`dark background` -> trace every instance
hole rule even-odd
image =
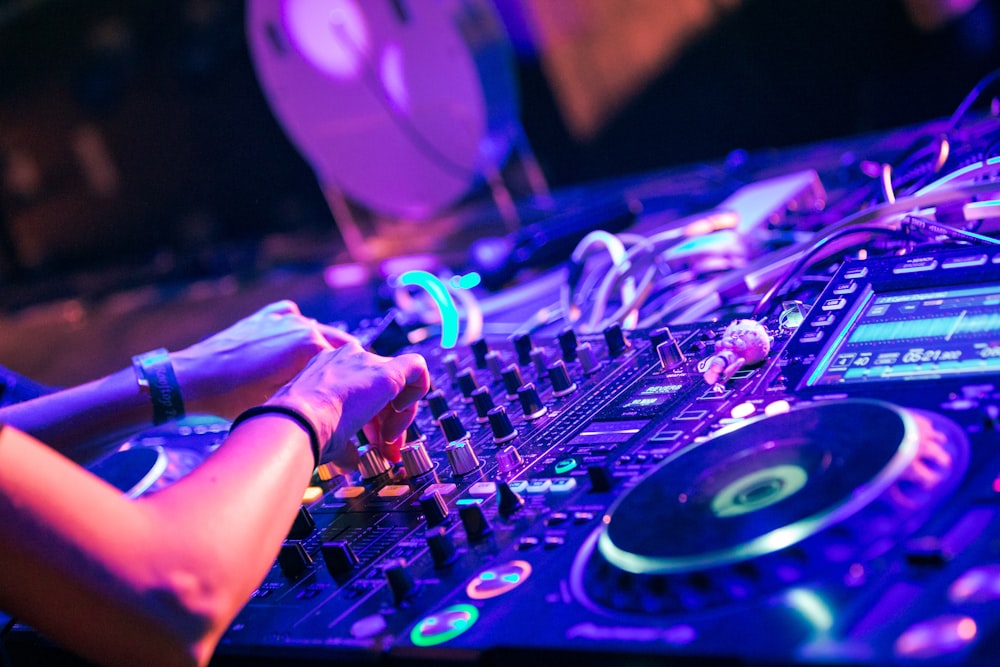
[[[285,139],[258,87],[245,43],[242,3],[199,0],[166,3],[119,0],[0,0],[0,159],[6,166],[0,202],[0,306],[10,309],[81,290],[99,294],[140,282],[252,272],[285,262],[320,262],[336,255],[339,240],[310,170]],[[642,92],[589,143],[574,142],[566,132],[536,53],[529,47],[518,50],[523,124],[551,185],[557,187],[724,156],[732,150],[788,146],[909,124],[949,114],[973,84],[998,64],[998,0],[984,0],[960,20],[930,34],[915,29],[896,0],[748,0]],[[120,174],[118,189],[111,195],[95,193],[81,172],[71,144],[81,125],[98,129]],[[27,156],[35,171],[26,184],[10,173]]]

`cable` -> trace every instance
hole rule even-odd
[[[947,126],[949,133],[953,131],[957,126],[959,122],[986,89],[1000,78],[1000,69],[997,69],[984,76],[973,88],[962,101],[958,106],[949,119]]]

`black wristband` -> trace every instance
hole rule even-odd
[[[140,388],[149,395],[153,409],[153,423],[157,425],[185,417],[185,410],[180,388],[167,350],[162,348],[132,357],[133,368]]]
[[[309,419],[295,409],[279,405],[264,404],[249,408],[236,417],[230,427],[230,433],[242,423],[254,417],[263,415],[272,414],[282,415],[293,419],[308,435],[314,460],[314,469],[320,465],[321,445],[317,431]]]

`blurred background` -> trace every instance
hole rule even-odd
[[[112,309],[120,317],[135,311],[137,301],[178,325],[185,306],[164,303],[164,285],[179,292],[208,279],[236,315],[273,296],[292,296],[308,303],[318,269],[344,258],[344,244],[312,169],[288,139],[258,83],[248,45],[244,3],[219,0],[190,0],[169,3],[116,0],[0,0],[0,315],[0,363],[54,381],[83,379],[96,368],[51,353],[72,329],[56,329],[36,353],[25,353],[24,312],[55,303],[56,320],[79,323],[97,305],[128,292]],[[744,151],[760,152],[904,126],[948,115],[979,78],[1000,64],[1000,0],[494,0],[494,6],[514,45],[521,124],[549,186],[557,190],[636,173],[701,162],[723,163]],[[159,322],[151,322],[127,349],[167,332]],[[245,302],[233,296],[248,284],[262,291]],[[154,297],[128,291],[157,285]],[[385,0],[402,12],[404,0]],[[191,335],[207,323],[190,322]]]

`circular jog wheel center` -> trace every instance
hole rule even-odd
[[[783,414],[758,418],[723,430],[705,442],[684,451],[651,472],[610,508],[596,537],[596,553],[580,555],[589,560],[588,571],[605,573],[597,576],[614,582],[613,572],[670,579],[674,575],[707,574],[768,557],[794,545],[800,556],[808,556],[811,544],[822,550],[825,531],[836,525],[840,541],[848,534],[852,559],[870,557],[874,548],[914,529],[933,505],[950,493],[961,478],[967,464],[967,439],[958,427],[944,418],[878,401],[857,399],[804,405]],[[608,595],[609,600],[623,601],[622,595]]]

